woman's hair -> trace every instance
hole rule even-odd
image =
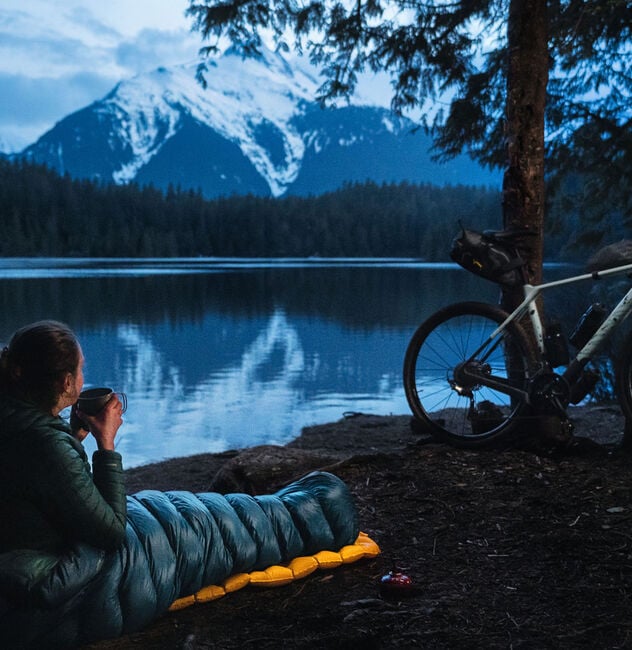
[[[22,400],[32,402],[45,411],[51,410],[58,402],[67,373],[75,374],[80,360],[80,347],[76,337],[67,325],[53,320],[44,320],[22,327],[14,333],[7,347],[3,349],[0,355],[0,391]]]

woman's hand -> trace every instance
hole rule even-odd
[[[80,428],[72,430],[72,434],[75,439],[79,442],[82,443],[89,433],[89,431],[82,427],[80,427]]]
[[[106,404],[101,411],[95,415],[91,416],[79,411],[76,413],[88,426],[91,433],[95,439],[100,450],[115,450],[114,441],[118,431],[123,421],[122,416],[122,404],[115,392],[112,397]]]
[[[79,415],[76,403],[72,405],[70,416],[70,420],[71,434],[78,442],[82,443],[87,436],[89,432],[86,424]]]

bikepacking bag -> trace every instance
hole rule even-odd
[[[451,259],[462,267],[478,276],[505,286],[518,286],[524,284],[522,269],[525,263],[517,251],[512,247],[498,242],[483,233],[462,228],[461,233],[453,240],[450,255]]]

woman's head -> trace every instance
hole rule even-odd
[[[83,359],[80,346],[74,334],[67,325],[56,321],[44,320],[22,327],[14,333],[7,347],[4,348],[0,357],[0,379],[2,390],[17,398],[34,403],[43,410],[54,412],[75,402],[83,385],[82,363]]]

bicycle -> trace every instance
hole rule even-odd
[[[628,274],[632,278],[632,263],[534,285],[528,284],[525,265],[517,250],[527,231],[488,231],[477,233],[463,229],[462,241],[469,234],[472,246],[458,257],[453,247],[452,257],[470,271],[499,283],[522,287],[523,301],[510,313],[489,303],[471,301],[452,304],[433,314],[416,329],[406,350],[403,375],[406,398],[416,420],[421,421],[435,439],[460,447],[475,448],[512,439],[527,418],[554,416],[568,423],[567,410],[569,404],[579,404],[594,387],[599,376],[588,364],[596,358],[606,342],[632,310],[632,287],[612,310],[589,308],[570,338],[578,350],[572,358],[557,326],[553,324],[546,329],[535,301],[546,290],[578,282]],[[627,423],[632,422],[632,331],[626,338],[614,365],[616,394]],[[535,346],[520,321],[527,316],[535,339]]]

